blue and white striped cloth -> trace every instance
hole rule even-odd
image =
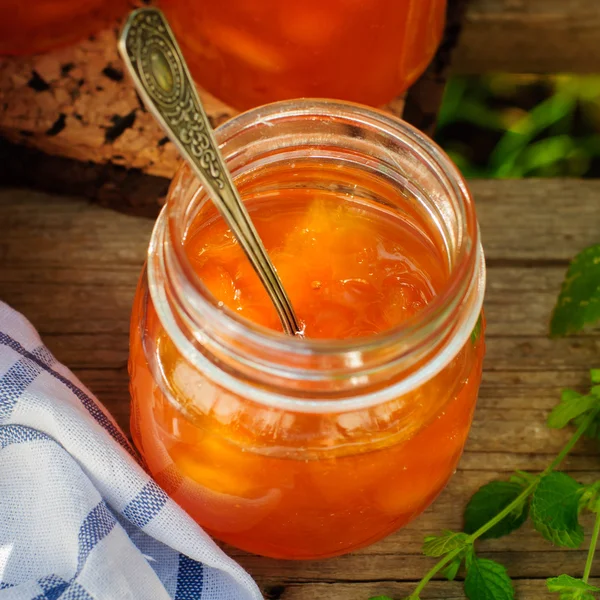
[[[0,301],[0,600],[258,600],[262,597],[255,583],[239,565],[225,555],[199,526],[152,481],[139,464],[134,450],[108,413],[68,369],[58,363],[42,343],[34,328],[25,318]]]

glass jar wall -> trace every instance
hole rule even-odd
[[[473,203],[457,170],[433,143],[400,120],[356,105],[323,101],[295,101],[263,107],[237,117],[217,130],[217,136],[251,215],[259,222],[265,205],[285,233],[285,202],[292,204],[299,195],[325,195],[350,208],[360,206],[359,216],[407,225],[428,241],[429,251],[411,258],[437,274],[432,297],[403,323],[375,333],[359,331],[340,339],[290,338],[267,327],[276,327],[214,295],[206,274],[196,271],[189,241],[219,219],[210,201],[185,166],[176,175],[152,236],[147,265],[140,279],[132,318],[130,363],[133,437],[154,477],[211,535],[248,551],[278,558],[316,558],[345,553],[375,541],[411,521],[431,503],[453,474],[468,435],[479,386],[484,348],[481,310],[484,286],[484,266]],[[296,273],[283,279],[300,317],[306,314],[301,289],[294,286],[306,264],[315,265],[308,250],[296,257]],[[344,307],[328,312],[327,323],[340,323]],[[321,252],[321,264],[335,265],[333,249]],[[407,283],[401,276],[396,283],[387,279],[383,291]],[[360,294],[343,301],[360,302]]]

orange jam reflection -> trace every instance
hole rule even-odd
[[[480,379],[483,350],[482,336],[474,336],[444,370],[408,395],[373,408],[338,414],[295,413],[263,407],[225,390],[191,367],[181,356],[162,329],[151,304],[144,306],[143,281],[135,302],[130,363],[133,399],[132,432],[154,478],[204,527],[217,538],[254,553],[283,558],[314,558],[341,554],[373,542],[413,519],[436,497],[454,471],[468,434]],[[406,212],[404,216],[353,201],[332,192],[297,189],[246,197],[251,215],[309,338],[347,338],[377,334],[412,318],[427,305],[448,279],[448,267],[442,251]],[[280,329],[278,318],[247,259],[221,219],[216,217],[193,224],[185,241],[185,252],[200,279],[223,305],[247,319],[274,329]],[[142,349],[138,323],[145,310],[147,337],[156,341],[156,353],[170,396],[187,409],[182,413],[154,382]]]

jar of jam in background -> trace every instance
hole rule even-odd
[[[196,0],[158,0],[172,27],[196,82],[215,96],[235,108],[243,110],[273,101],[303,97],[335,98],[377,106],[385,104],[407,89],[428,66],[441,40],[445,21],[446,0],[221,0],[215,3]]]
[[[21,55],[41,53],[77,42],[109,26],[126,13],[128,9],[133,8],[133,4],[127,0],[0,0],[0,55]]]
[[[213,537],[250,552],[278,558],[309,559],[343,554],[376,541],[418,516],[439,494],[455,470],[468,435],[479,389],[484,351],[482,311],[485,271],[474,206],[461,175],[443,152],[417,130],[382,112],[347,103],[307,100],[273,104],[240,115],[217,129],[217,137],[245,202],[307,332],[304,340],[285,336],[248,263],[210,201],[186,166],[177,173],[151,239],[147,263],[140,280],[132,314],[130,367],[132,402],[132,436],[154,478]]]

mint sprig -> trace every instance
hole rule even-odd
[[[562,393],[560,406],[586,398],[585,410],[561,408],[560,419],[554,410],[550,419],[554,427],[563,427],[573,423],[578,427],[567,443],[542,473],[536,475],[518,471],[507,481],[495,481],[482,486],[467,505],[463,532],[444,531],[438,536],[427,536],[423,548],[424,554],[440,559],[421,580],[408,600],[418,600],[428,583],[439,573],[449,579],[455,579],[463,566],[466,572],[464,584],[465,593],[469,600],[514,600],[514,590],[508,574],[502,565],[494,561],[476,557],[475,544],[477,540],[508,535],[521,526],[530,516],[536,530],[553,543],[566,547],[579,547],[583,541],[583,529],[578,521],[581,510],[589,510],[598,514],[583,579],[572,589],[558,590],[557,586],[564,584],[568,575],[561,576],[548,581],[549,590],[564,594],[565,600],[590,600],[596,592],[587,582],[600,529],[600,481],[587,486],[582,485],[564,473],[555,471],[564,459],[583,436],[590,433],[599,421],[600,409],[600,370],[593,370],[591,376],[593,385],[589,394],[584,396],[569,392]]]

